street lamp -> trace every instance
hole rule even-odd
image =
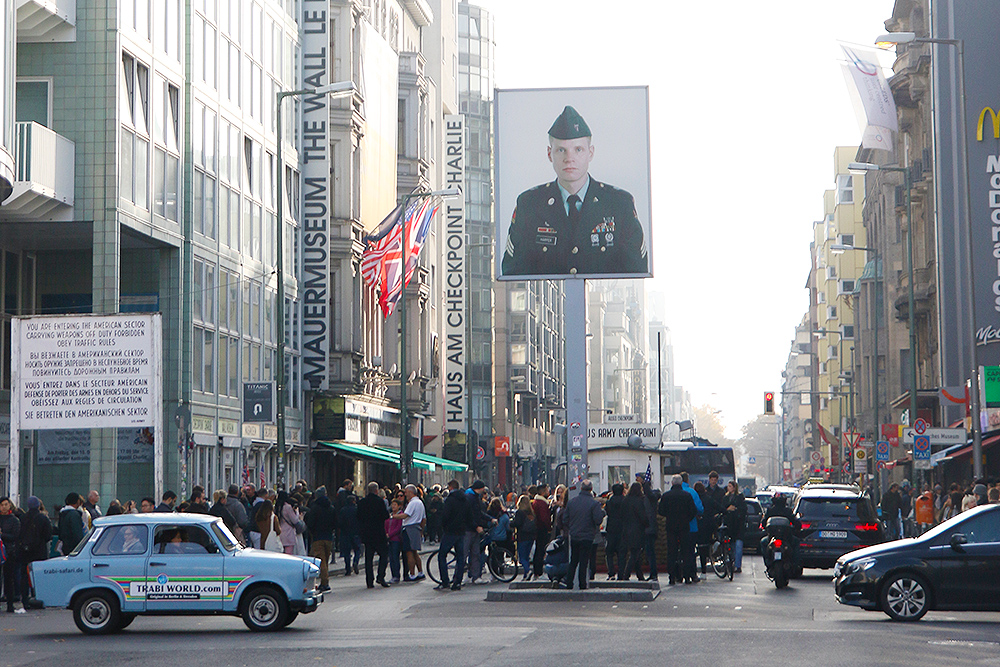
[[[288,97],[308,95],[326,95],[341,96],[354,93],[355,87],[353,81],[340,81],[315,88],[276,92],[276,130],[277,138],[276,161],[276,197],[277,236],[276,241],[277,263],[276,267],[277,295],[276,313],[277,323],[277,350],[278,354],[275,395],[276,402],[277,450],[277,484],[283,484],[286,470],[285,405],[285,336],[283,252],[284,221],[283,214],[283,197],[282,118],[281,109],[283,100]]]
[[[973,291],[974,281],[973,261],[974,253],[971,214],[971,200],[969,176],[966,87],[965,82],[964,41],[960,39],[950,39],[918,37],[912,32],[898,32],[882,35],[876,41],[876,45],[883,49],[894,45],[911,43],[924,44],[938,44],[956,47],[957,63],[959,77],[958,88],[959,132],[962,138],[959,143],[962,181],[966,211],[966,253],[966,270],[968,285],[966,308],[968,312],[971,371],[970,405],[973,449],[974,477],[978,479],[983,476],[982,455],[981,411],[979,392],[980,382],[977,349],[975,299]]]
[[[401,203],[402,211],[402,227],[401,290],[399,311],[400,323],[400,417],[401,421],[400,448],[400,470],[403,483],[407,482],[412,468],[412,453],[410,445],[407,400],[409,377],[407,370],[406,297],[406,279],[408,259],[408,235],[407,208],[410,200],[438,196],[448,199],[460,196],[461,190],[456,187],[441,190],[412,192],[403,196]]]

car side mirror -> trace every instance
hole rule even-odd
[[[952,549],[958,552],[962,552],[965,550],[961,547],[968,543],[967,536],[961,533],[956,533],[951,536],[950,541],[950,545]]]

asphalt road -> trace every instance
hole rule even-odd
[[[252,634],[234,617],[139,617],[127,630],[109,637],[87,637],[78,632],[68,611],[55,609],[0,616],[0,667],[30,665],[212,665],[334,665],[340,667],[382,665],[511,665],[524,666],[575,665],[758,665],[781,664],[860,667],[874,665],[1000,665],[1000,614],[932,612],[916,624],[893,623],[883,614],[842,606],[834,601],[829,571],[806,570],[806,576],[780,592],[764,576],[759,557],[749,556],[735,582],[722,581],[710,573],[705,583],[665,587],[657,599],[649,603],[484,602],[486,590],[503,585],[469,586],[459,592],[436,593],[429,582],[365,590],[363,576],[332,579],[333,591],[315,614],[301,615],[291,627],[274,634]]]

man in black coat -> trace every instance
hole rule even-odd
[[[35,496],[30,496],[27,500],[28,511],[22,516],[18,544],[18,552],[17,557],[21,572],[21,597],[23,608],[28,608],[33,597],[28,574],[28,568],[31,563],[47,559],[52,535],[52,524],[48,517],[40,513],[40,499]]]
[[[613,579],[624,571],[625,565],[626,552],[622,538],[625,500],[624,491],[624,485],[616,482],[611,489],[612,494],[605,504],[605,511],[607,516],[606,527],[606,537],[607,541],[605,547],[608,575],[608,580]],[[614,564],[617,558],[617,570]]]
[[[549,275],[619,273],[648,273],[647,250],[633,197],[630,193],[589,177],[589,165],[594,156],[591,130],[582,117],[572,106],[566,106],[549,130],[548,156],[556,175],[556,180],[527,190],[518,196],[501,265],[503,275]]]
[[[435,589],[440,591],[459,590],[462,586],[466,563],[465,534],[469,526],[475,523],[471,506],[457,480],[453,479],[448,484],[448,494],[444,501],[441,512],[441,524],[442,534],[438,557],[438,563],[441,582]],[[449,578],[447,563],[448,555],[452,549],[455,553],[455,570],[453,578]]]
[[[327,494],[326,486],[317,488],[312,502],[304,520],[312,538],[310,556],[320,559],[320,591],[329,591],[329,562],[334,553],[334,531],[336,527],[336,512]]]
[[[385,523],[390,517],[383,498],[378,494],[379,486],[377,482],[370,482],[367,486],[367,495],[357,503],[357,519],[360,537],[365,548],[365,560],[366,582],[369,589],[374,587],[375,582],[386,589],[390,584],[384,580],[388,561],[388,540],[385,528]],[[374,558],[377,553],[379,558],[378,577],[374,577]]]
[[[889,528],[889,540],[899,539],[899,517],[902,504],[902,500],[898,483],[893,483],[882,497],[880,503],[880,508],[882,512],[882,519]]]
[[[682,557],[681,548],[690,530],[690,522],[697,516],[697,509],[691,496],[682,488],[682,479],[680,475],[673,475],[671,479],[671,487],[669,491],[661,495],[658,507],[658,514],[665,517],[667,546],[667,563],[669,579],[669,584],[673,585],[682,578]]]

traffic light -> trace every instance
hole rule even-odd
[[[764,397],[764,414],[769,415],[775,415],[774,404],[774,392],[765,392]]]

